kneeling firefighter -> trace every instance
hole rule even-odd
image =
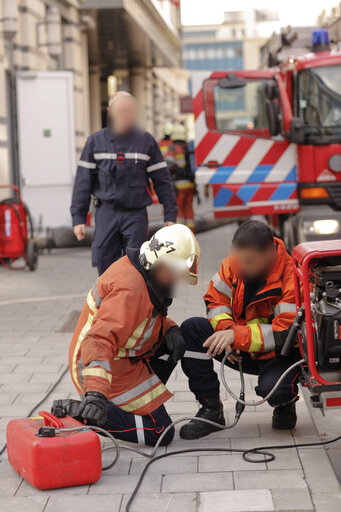
[[[282,241],[274,237],[271,230],[265,223],[255,220],[248,220],[241,224],[234,235],[231,250],[210,282],[204,298],[207,309],[207,318],[192,318],[185,321],[181,326],[186,345],[186,352],[182,362],[183,369],[189,379],[189,386],[201,406],[196,416],[225,425],[223,406],[219,394],[219,380],[214,370],[212,357],[222,362],[225,352],[229,354],[225,363],[228,367],[238,369],[236,362],[240,362],[245,373],[259,376],[255,392],[264,399],[274,387],[278,380],[290,366],[301,358],[297,347],[289,357],[282,357],[280,353],[296,315],[292,260]],[[294,404],[298,398],[298,381],[301,371],[294,367],[282,381],[267,402],[273,407],[272,428],[277,429],[290,429],[295,427],[297,418]],[[181,427],[180,437],[187,439],[199,438],[219,429],[201,421],[192,421]]]
[[[185,344],[179,327],[167,317],[167,309],[171,303],[175,286],[182,281],[192,284],[197,284],[197,268],[200,257],[199,244],[190,229],[181,225],[174,225],[161,229],[138,249],[127,249],[127,254],[108,268],[98,279],[89,293],[74,333],[69,352],[69,362],[72,379],[83,400],[78,407],[76,416],[80,416],[91,424],[99,425],[111,432],[118,438],[128,441],[155,445],[159,436],[171,421],[163,404],[172,396],[165,384],[185,349]],[[175,432],[171,429],[162,444],[170,444]]]

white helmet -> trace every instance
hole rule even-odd
[[[140,262],[145,270],[150,270],[156,262],[166,262],[169,266],[173,266],[176,270],[184,273],[189,284],[196,285],[198,276],[197,271],[200,258],[200,247],[192,231],[186,226],[179,223],[159,229],[149,241],[143,243],[140,250]]]
[[[172,123],[168,121],[168,122],[165,123],[163,127],[163,134],[166,136],[171,136],[173,128],[173,127]]]
[[[173,128],[171,136],[172,140],[186,140],[186,131],[185,126],[179,123],[173,126]]]

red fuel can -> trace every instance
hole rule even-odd
[[[38,437],[37,434],[40,427],[47,425],[58,428],[83,426],[78,421],[68,416],[60,419],[47,412],[40,412],[38,418],[18,419],[10,421],[7,427],[7,443],[8,459],[13,468],[28,482],[33,486],[41,490],[95,483],[101,477],[101,448],[99,436],[92,430],[69,432],[62,432],[54,437]]]

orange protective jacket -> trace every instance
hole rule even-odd
[[[245,313],[245,318],[242,318],[244,293],[244,284],[238,276],[237,265],[229,257],[225,258],[219,270],[213,277],[204,298],[207,308],[207,315],[212,327],[216,331],[228,329],[233,329],[235,334],[233,349],[251,353],[253,357],[264,359],[272,358],[280,352],[296,314],[292,261],[291,256],[287,253],[283,242],[275,237],[275,243],[277,247],[277,259],[272,273],[267,277],[265,285],[255,296],[252,302],[248,304]]]
[[[106,272],[99,277],[89,293],[76,327],[69,350],[69,365],[72,379],[79,393],[83,394],[90,391],[100,392],[116,405],[126,411],[141,415],[149,414],[169,399],[172,395],[147,364],[141,360],[135,361],[131,358],[148,353],[152,354],[155,347],[170,327],[176,324],[157,310],[151,301],[145,279],[129,259],[127,255],[109,266]]]

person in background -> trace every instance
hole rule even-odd
[[[85,145],[78,166],[72,197],[71,212],[75,235],[79,241],[85,238],[85,224],[92,194],[95,198],[95,233],[92,248],[92,264],[97,267],[100,276],[114,261],[120,258],[127,247],[138,248],[148,237],[148,220],[146,207],[152,203],[150,184],[151,180],[159,200],[164,206],[164,226],[175,223],[177,215],[176,199],[170,175],[157,143],[151,134],[137,127],[136,118],[136,101],[130,94],[124,91],[119,91],[110,98],[108,109],[108,126],[90,136]]]
[[[194,196],[196,191],[196,187],[194,177],[190,162],[190,155],[186,138],[185,127],[181,124],[176,124],[173,128],[171,135],[173,142],[173,153],[174,163],[171,171],[171,175],[175,185],[178,210],[178,215],[177,222],[186,224],[194,233],[195,229],[193,203]]]
[[[159,147],[163,157],[167,164],[168,168],[171,173],[175,163],[174,147],[174,143],[172,139],[171,140],[171,135],[173,130],[173,126],[171,122],[166,122],[163,128],[163,138],[159,142]]]

